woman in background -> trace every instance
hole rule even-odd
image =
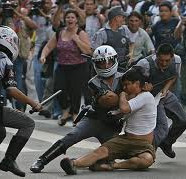
[[[88,66],[87,62],[81,55],[81,53],[89,54],[91,53],[90,42],[88,36],[86,32],[80,29],[78,24],[79,18],[78,12],[72,9],[66,11],[64,17],[64,21],[66,26],[63,28],[52,37],[46,45],[43,50],[40,59],[41,63],[45,63],[46,58],[51,51],[55,48],[57,48],[57,57],[58,65],[55,72],[54,81],[54,92],[61,89],[62,93],[58,98],[60,104],[62,108],[62,115],[58,122],[59,125],[65,125],[66,121],[72,116],[73,122],[77,116],[80,107],[81,101],[82,90],[87,83],[88,79]]]

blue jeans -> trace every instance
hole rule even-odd
[[[176,142],[177,138],[185,131],[186,127],[186,114],[183,109],[177,97],[171,92],[169,92],[165,97],[160,100],[157,110],[157,122],[156,127],[154,131],[154,138],[155,146],[158,147],[162,142],[167,144],[170,145],[171,145]],[[170,127],[168,129],[167,117],[172,120],[172,123]]]
[[[43,98],[45,83],[45,81],[41,76],[42,65],[39,61],[37,57],[37,56],[36,54],[33,58],[34,75],[34,78],[36,90],[38,97],[39,101],[41,102]]]
[[[25,71],[26,67],[26,60],[21,58],[22,57],[17,56],[19,57],[14,61],[14,65],[15,77],[17,84],[17,88],[22,92],[25,94],[26,94],[26,86],[25,81],[26,69]],[[22,110],[24,111],[26,107],[26,105],[20,102],[15,100],[14,102],[13,100],[13,106],[17,109]]]

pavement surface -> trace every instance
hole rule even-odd
[[[149,170],[143,171],[137,171],[119,170],[111,172],[92,172],[87,169],[78,170],[78,175],[72,176],[67,176],[61,168],[59,164],[64,155],[61,156],[51,162],[43,169],[42,173],[36,174],[32,173],[29,169],[32,163],[56,141],[64,136],[73,129],[71,120],[63,127],[58,126],[57,120],[47,119],[42,116],[40,116],[36,113],[32,114],[34,115],[29,115],[36,121],[36,127],[29,141],[26,145],[17,159],[17,162],[20,168],[26,172],[26,179],[58,179],[65,178],[69,179],[73,178],[82,179],[95,179],[93,178],[104,179],[143,179],[186,179],[186,132],[182,135],[174,145],[174,149],[176,152],[176,159],[171,159],[165,156],[159,148],[157,152],[157,157],[155,162]],[[66,155],[71,158],[75,158],[88,153],[89,152],[99,146],[99,144],[97,140],[93,138],[90,138],[75,145],[68,150]],[[0,146],[0,159],[4,158],[4,154],[11,138],[17,131],[14,129],[7,128],[7,137]],[[0,179],[18,179],[21,177],[18,177],[9,172],[0,171]]]

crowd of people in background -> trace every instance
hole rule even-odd
[[[176,58],[178,64],[179,74],[174,91],[183,105],[186,104],[185,94],[186,92],[185,76],[184,72],[186,55],[185,50],[185,40],[186,6],[184,1],[145,0],[139,1],[104,0],[100,1],[92,0],[75,0],[63,1],[41,0],[37,1],[31,0],[22,0],[10,1],[10,7],[6,7],[7,0],[2,0],[0,16],[1,24],[9,26],[14,29],[20,39],[20,50],[19,55],[14,64],[16,75],[16,80],[18,84],[18,88],[24,93],[38,98],[40,102],[48,97],[59,89],[63,89],[63,94],[46,106],[39,114],[49,118],[53,117],[54,119],[59,118],[58,125],[64,125],[69,118],[75,119],[79,111],[81,103],[81,96],[84,96],[85,105],[91,102],[90,95],[87,91],[87,82],[95,73],[89,58],[81,54],[91,55],[94,49],[105,44],[112,46],[117,51],[119,59],[119,70],[124,71],[136,63],[141,59],[154,53],[160,44],[165,43],[169,43],[174,47],[175,53],[180,56]],[[33,70],[34,86],[26,83],[26,77],[30,70],[27,66],[29,60],[32,61],[31,65]],[[16,101],[12,100],[11,102],[14,108],[24,111],[27,107]],[[114,7],[122,7],[122,12],[119,12],[117,8],[113,12],[108,15],[108,11]],[[8,10],[12,13],[7,15]]]
[[[65,153],[70,146],[88,137],[97,137],[101,144],[111,138],[111,129],[108,130],[108,136],[103,137],[98,134],[102,131],[96,130],[97,122],[106,122],[95,120],[91,120],[88,118],[103,118],[107,119],[107,116],[99,115],[108,112],[109,104],[105,99],[98,100],[100,96],[115,94],[116,100],[118,97],[115,93],[118,89],[120,74],[124,74],[134,66],[143,67],[143,75],[148,78],[150,85],[146,85],[146,90],[139,85],[140,91],[151,91],[152,96],[156,96],[161,90],[163,98],[157,107],[157,117],[152,116],[155,120],[149,134],[154,138],[150,140],[155,151],[159,146],[168,157],[174,158],[176,154],[172,149],[172,144],[176,142],[177,138],[185,131],[186,123],[185,113],[182,107],[186,105],[186,78],[185,74],[186,66],[186,0],[55,0],[0,0],[0,24],[9,27],[14,30],[19,38],[19,53],[14,62],[14,69],[18,89],[35,100],[41,102],[59,90],[63,92],[56,98],[37,110],[39,115],[49,118],[58,119],[58,124],[63,127],[70,118],[73,122],[74,130],[52,146],[32,165],[31,170],[36,173],[41,172],[45,165],[60,155]],[[76,129],[76,119],[83,103],[87,105],[95,106],[96,116],[85,118],[79,124]],[[74,173],[73,166],[92,166],[77,160],[72,162],[70,159],[62,160],[61,166],[67,173]],[[23,112],[26,110],[26,105],[21,103],[7,95],[6,97],[10,100],[12,107]],[[99,88],[104,89],[102,92],[94,95],[90,94],[88,88],[95,92]],[[167,120],[167,116],[173,121],[171,127],[168,127]],[[155,158],[153,150],[153,155],[148,166],[152,164]],[[3,88],[0,92],[6,95],[6,91]],[[103,126],[103,130],[107,130],[107,126]],[[133,82],[132,78],[134,73],[129,81]],[[116,133],[120,132],[117,127]],[[133,91],[130,93],[139,94]],[[114,168],[121,168],[118,165]],[[66,164],[70,166],[66,169]]]
[[[186,8],[185,1],[144,0],[140,1],[120,0],[98,0],[79,0],[59,1],[45,0],[22,0],[10,1],[2,0],[0,15],[1,24],[9,26],[14,29],[20,39],[20,50],[19,55],[14,64],[16,75],[16,80],[18,84],[18,88],[24,93],[38,98],[40,102],[50,96],[54,92],[59,89],[64,90],[61,96],[46,106],[39,114],[49,118],[53,117],[54,119],[59,118],[58,125],[64,125],[67,119],[73,118],[73,121],[79,112],[81,102],[81,96],[84,96],[85,104],[89,104],[91,100],[90,95],[87,91],[87,82],[95,73],[89,58],[81,54],[91,55],[94,49],[104,44],[111,45],[117,51],[119,59],[119,69],[122,71],[137,63],[141,59],[154,53],[160,44],[165,43],[169,43],[174,47],[175,53],[180,56],[177,58],[178,68],[180,73],[174,91],[183,105],[186,105],[185,92],[186,94],[185,74],[184,74],[186,55],[185,50],[185,38]],[[26,77],[30,69],[33,69],[34,86],[26,83]],[[14,108],[24,111],[27,107],[16,101],[12,100],[11,102]],[[110,8],[122,6],[122,13],[116,9],[108,15]],[[27,68],[27,64],[30,64],[30,59],[34,68]],[[49,52],[45,53],[47,47],[50,47]],[[8,11],[12,12],[7,15]],[[42,58],[46,58],[45,62]],[[50,42],[46,45],[49,40]]]

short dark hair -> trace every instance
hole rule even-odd
[[[132,11],[128,16],[127,18],[130,19],[128,18],[134,17],[132,16],[139,18],[137,19],[143,20],[142,16],[136,11]]]
[[[97,1],[96,0],[92,0],[92,1],[95,5]],[[86,0],[83,2],[88,1]]]
[[[76,17],[78,20],[79,22],[79,15],[77,11],[73,9],[69,8],[65,13],[64,17],[64,21],[65,23],[66,16],[71,13],[73,13]]]
[[[172,57],[174,54],[174,49],[172,45],[167,43],[165,43],[160,45],[159,44],[156,54],[158,55],[156,56],[162,55],[166,55],[170,54]]]
[[[123,75],[121,80],[122,80],[123,83],[126,79],[127,80],[133,82],[139,81],[140,82],[140,86],[142,87],[145,85],[146,79],[146,78],[143,73],[144,73],[143,67],[139,66],[134,66]]]
[[[169,8],[170,11],[172,11],[172,4],[168,1],[163,1],[161,4],[160,2],[159,9],[163,6],[167,6],[165,7]]]

